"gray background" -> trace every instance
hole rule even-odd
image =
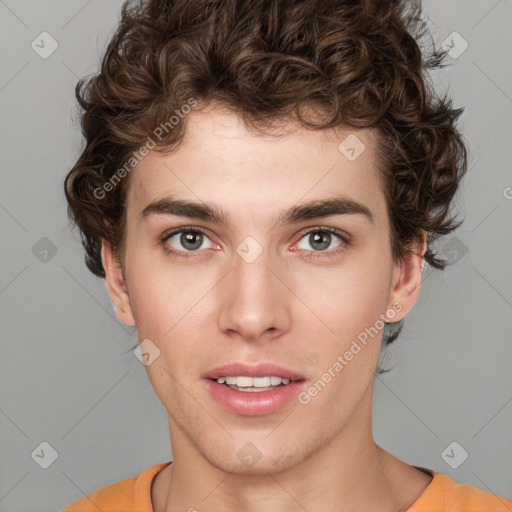
[[[129,349],[137,342],[136,331],[117,320],[103,281],[86,271],[78,233],[69,230],[62,181],[83,147],[77,124],[74,88],[78,78],[96,70],[102,51],[117,22],[121,1],[46,0],[42,1],[0,0],[0,86],[1,116],[0,153],[1,169],[0,222],[2,231],[0,284],[1,368],[1,403],[0,512],[53,512],[103,486],[137,474],[150,465],[171,460],[167,416],[150,385],[143,366]],[[511,235],[512,189],[511,160],[512,68],[511,1],[426,1],[436,46],[456,30],[470,46],[457,58],[448,58],[449,66],[435,76],[436,84],[451,91],[457,106],[467,106],[460,125],[470,146],[470,166],[458,202],[466,223],[439,246],[455,263],[443,273],[425,267],[422,292],[387,360],[396,369],[375,380],[374,431],[376,443],[408,462],[451,475],[454,479],[512,498],[512,374],[510,370],[512,351]],[[470,454],[457,469],[452,469],[440,454],[455,440]],[[45,30],[58,42],[58,49],[44,60],[30,45]],[[59,456],[46,470],[31,455],[46,440]],[[460,457],[460,448],[454,449],[454,458]]]

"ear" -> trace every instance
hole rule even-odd
[[[102,239],[102,247],[101,252],[102,260],[108,292],[113,303],[117,315],[122,322],[130,326],[135,326],[135,323],[129,299],[128,291],[125,283],[121,266],[117,257],[110,243]]]
[[[413,307],[420,293],[421,288],[422,272],[424,265],[424,256],[427,247],[426,238],[426,231],[422,229],[422,238],[415,244],[411,253],[406,255],[401,264],[395,265],[393,270],[392,285],[388,303],[388,310],[392,309],[397,312],[394,316],[386,321],[391,322],[397,322],[403,319]]]

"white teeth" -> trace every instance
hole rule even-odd
[[[229,386],[233,386],[247,388],[269,388],[273,386],[277,386],[281,384],[286,385],[290,383],[289,379],[273,376],[256,377],[242,376],[226,376],[217,378],[217,382],[221,384],[226,384]]]
[[[257,386],[253,386],[253,379],[252,377],[238,376],[237,375],[235,385],[239,387],[251,387],[251,386],[255,387]]]
[[[257,388],[268,387],[271,385],[271,378],[269,377],[256,377],[252,378],[252,386]]]

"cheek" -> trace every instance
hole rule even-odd
[[[342,349],[350,339],[354,338],[362,331],[373,326],[379,318],[380,314],[385,313],[389,294],[390,266],[387,261],[380,257],[377,250],[368,250],[351,254],[341,260],[339,266],[320,268],[304,266],[296,272],[295,283],[298,297],[304,297],[306,303],[324,325],[324,333],[336,349]]]
[[[384,322],[381,316],[386,311],[387,291],[387,278],[384,266],[375,261],[370,265],[362,261],[346,266],[324,278],[317,276],[315,290],[310,294],[311,303],[321,320],[321,328],[314,327],[318,322],[303,323],[302,331],[310,334],[302,339],[306,345],[309,339],[315,339],[319,341],[312,346],[316,353],[315,370],[310,386],[298,400],[309,410],[321,415],[326,410],[331,411],[331,416],[325,420],[333,426],[346,420],[360,401],[373,379],[380,353]],[[308,276],[303,276],[306,284]]]
[[[139,271],[130,283],[130,292],[139,339],[149,339],[160,349],[159,363],[145,367],[154,385],[164,382],[173,387],[172,379],[164,368],[181,381],[187,378],[188,373],[195,370],[199,355],[204,354],[205,346],[210,343],[214,319],[211,308],[207,310],[210,302],[212,285],[207,278],[198,280],[199,271],[187,269],[183,265],[172,268],[153,264],[139,267]]]
[[[306,337],[320,341],[314,347],[316,354],[315,375],[311,387],[307,389],[301,402],[319,411],[334,404],[340,404],[337,412],[345,418],[348,409],[356,405],[372,380],[380,353],[384,322],[380,315],[385,313],[389,291],[387,262],[378,257],[378,252],[369,252],[346,260],[335,273],[331,270],[322,274],[315,270],[309,275],[304,271],[301,275],[299,296],[303,296],[310,289],[309,297],[311,306],[321,320],[303,324],[301,330],[310,334]],[[307,344],[307,339],[302,340]]]
[[[194,305],[200,299],[201,290],[196,281],[194,275],[182,268],[160,265],[152,261],[148,264],[141,264],[137,267],[135,261],[133,266],[137,269],[130,282],[131,300],[135,310],[134,315],[139,333],[149,338],[162,339],[171,334],[174,327],[179,322],[193,312]]]
[[[184,274],[176,271],[170,272],[152,266],[132,279],[130,289],[139,340],[149,339],[160,351],[154,362],[145,367],[149,379],[158,397],[167,410],[178,408],[183,399],[183,388],[186,384],[189,372],[199,351],[197,340],[205,337],[197,334],[198,326],[205,320],[201,318],[201,302],[198,302],[205,292],[199,288]]]

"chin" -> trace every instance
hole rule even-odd
[[[243,476],[243,475],[258,476],[267,476],[277,474],[292,468],[298,461],[290,459],[290,455],[287,455],[282,458],[273,458],[263,457],[255,463],[249,464],[241,461],[236,458],[210,460],[210,463],[218,469],[228,473]]]
[[[306,458],[315,449],[305,450],[303,442],[297,442],[295,446],[291,441],[285,447],[283,443],[278,444],[269,442],[263,438],[261,440],[234,442],[221,448],[217,446],[214,453],[208,453],[202,450],[202,455],[211,464],[221,471],[237,475],[267,476],[289,470]]]

